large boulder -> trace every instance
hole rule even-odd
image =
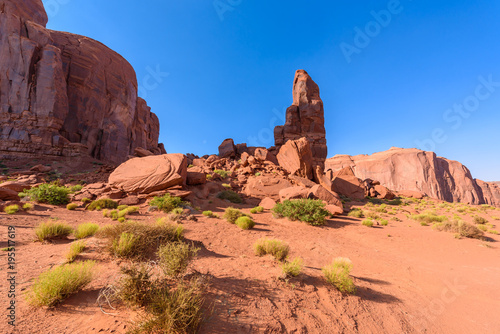
[[[304,199],[308,198],[309,193],[309,189],[301,186],[293,186],[295,187],[291,187],[280,190],[279,195],[281,203],[287,200],[300,199]]]
[[[365,198],[365,187],[363,182],[355,176],[351,168],[347,167],[337,172],[332,175],[332,185],[333,191],[338,194],[343,195],[352,199],[360,200]]]
[[[158,144],[159,122],[144,100],[138,97],[138,85],[134,69],[124,58],[101,43],[87,37],[46,29],[47,17],[41,0],[0,0],[0,154],[7,157],[64,156],[88,155],[107,162],[121,163],[134,153],[135,147],[141,147],[156,154],[164,152],[163,146]]]
[[[12,190],[18,193],[22,192],[22,191],[31,189],[31,185],[25,183],[14,181],[6,181],[8,182],[1,183],[0,186],[3,188]]]
[[[247,196],[262,199],[268,197],[276,201],[280,200],[279,194],[280,190],[291,187],[292,185],[288,180],[278,177],[263,176],[259,177],[250,177],[247,182],[242,192]]]
[[[206,178],[206,174],[204,173],[202,168],[200,167],[195,166],[195,167],[188,168],[187,175],[187,185],[198,185],[205,184],[207,180]]]
[[[17,201],[20,199],[17,192],[13,190],[5,188],[0,187],[0,200],[7,201],[8,201],[12,200]]]
[[[233,139],[227,139],[222,142],[218,149],[219,151],[219,157],[222,158],[232,158],[236,157],[237,149],[234,143]]]
[[[297,140],[291,140],[281,147],[277,156],[278,164],[291,174],[309,179],[313,179],[313,157],[309,141],[305,137]]]
[[[312,162],[314,166],[319,166],[323,169],[327,155],[326,134],[324,123],[324,112],[323,103],[320,97],[320,93],[318,85],[316,84],[305,70],[297,70],[295,74],[293,89],[293,104],[286,110],[286,121],[284,126],[277,126],[274,131],[275,139],[275,144],[278,149],[290,140],[296,140],[304,137],[310,142],[312,155]]]
[[[343,204],[340,197],[337,193],[332,192],[320,185],[316,185],[309,190],[308,195],[307,197],[313,199],[318,199],[323,201],[330,205],[334,205],[342,209],[343,211]]]
[[[108,183],[111,187],[122,190],[128,193],[138,193],[147,194],[152,192],[164,190],[171,187],[185,184],[187,177],[187,158],[181,154],[167,154],[158,156],[151,156],[140,158],[133,158],[122,164],[110,175]]]

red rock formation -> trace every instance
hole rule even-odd
[[[285,145],[280,148],[277,158],[279,165],[289,172],[290,174],[299,176],[304,178],[311,179],[313,178],[313,157],[309,141],[304,138],[287,141]]]
[[[326,161],[326,169],[336,171],[346,167],[352,167],[356,176],[361,179],[370,179],[379,181],[383,186],[396,191],[416,191],[424,193],[430,197],[453,202],[461,202],[473,204],[493,203],[500,206],[500,190],[492,184],[485,185],[484,182],[473,179],[469,170],[461,163],[436,156],[434,152],[427,152],[416,149],[409,149],[391,148],[390,150],[369,155],[350,156],[346,155],[338,155]]]
[[[286,110],[286,122],[284,126],[277,126],[274,131],[276,148],[278,149],[289,140],[296,140],[305,137],[310,143],[313,156],[313,162],[314,166],[319,166],[324,167],[324,163],[327,156],[326,135],[324,124],[324,114],[323,103],[320,97],[319,87],[304,70],[297,70],[295,76],[293,90],[293,104]]]
[[[55,155],[72,156],[80,154],[87,154],[98,159],[116,163],[124,161],[138,146],[158,154],[165,151],[158,145],[159,121],[143,100],[137,96],[137,82],[134,70],[126,60],[102,44],[89,38],[68,33],[52,31],[45,28],[47,17],[41,0],[20,0],[14,1],[0,0],[0,156],[29,155]]]

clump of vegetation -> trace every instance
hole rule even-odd
[[[234,224],[235,224],[237,219],[241,217],[246,216],[244,213],[237,209],[231,207],[227,207],[229,208],[226,208],[223,218],[227,220],[229,223]]]
[[[50,222],[43,223],[36,227],[34,231],[37,238],[41,242],[57,238],[65,238],[69,236],[73,231],[72,227],[64,223],[52,222],[48,221]]]
[[[23,206],[23,210],[28,211],[30,211],[34,209],[34,205],[30,203],[25,203]]]
[[[411,215],[410,218],[417,221],[422,222],[426,222],[424,223],[431,224],[437,222],[443,222],[447,220],[447,217],[443,215],[444,216],[439,216],[433,213],[425,213],[423,214],[415,215]]]
[[[5,207],[4,210],[4,212],[10,215],[17,213],[20,210],[19,206],[14,204],[15,205],[10,205]]]
[[[388,200],[387,203],[388,205],[395,206],[403,205],[403,201],[399,198],[396,198],[392,200]]]
[[[90,204],[87,206],[87,210],[93,211],[95,210],[99,211],[105,209],[115,209],[118,207],[118,203],[116,201],[109,199],[101,199],[94,201]]]
[[[323,273],[327,281],[334,286],[340,291],[344,293],[354,294],[356,292],[356,288],[352,279],[350,276],[350,272],[352,269],[352,263],[349,259],[340,257],[335,259],[331,264],[326,266],[322,268]]]
[[[222,186],[227,189],[231,189],[232,187],[230,184],[224,183],[223,182]]]
[[[119,296],[122,301],[131,306],[145,306],[148,301],[148,291],[152,288],[153,284],[150,279],[151,279],[150,270],[146,265],[143,264],[139,266],[131,266],[130,268],[122,267],[121,271],[123,275],[120,280],[119,288]]]
[[[293,221],[297,220],[300,221],[305,222],[311,225],[316,226],[324,225],[327,217],[331,215],[325,208],[325,204],[321,200],[303,199],[297,200],[287,200],[282,203],[278,203],[273,209],[275,216],[280,217],[286,217]]]
[[[51,269],[41,274],[34,282],[27,294],[27,301],[34,306],[53,306],[60,302],[69,296],[77,292],[91,282],[94,273],[95,261],[85,261],[76,263],[68,264]]]
[[[388,226],[388,220],[384,219],[381,219],[380,221],[380,225],[383,226]]]
[[[253,208],[250,210],[251,215],[252,214],[262,213],[264,210],[264,208],[260,206]]]
[[[167,276],[173,277],[177,277],[185,272],[189,263],[198,253],[200,249],[188,244],[181,242],[171,242],[173,243],[168,243],[160,247],[157,253],[159,258],[159,266]]]
[[[370,219],[377,220],[380,218],[375,212],[367,212],[365,215],[366,217]]]
[[[78,205],[75,203],[71,203],[66,206],[67,209],[72,211],[76,209],[77,207],[78,209]]]
[[[228,177],[229,173],[228,171],[222,170],[214,170],[214,173],[219,175],[224,179]]]
[[[36,187],[29,189],[25,189],[21,194],[20,192],[20,197],[28,197],[32,200],[36,201],[40,203],[47,203],[53,205],[65,205],[70,202],[69,195],[71,191],[68,187],[61,186],[54,183],[52,184],[42,184]]]
[[[475,216],[473,220],[475,224],[487,224],[488,222],[488,220],[483,217],[477,216]]]
[[[84,188],[83,187],[82,185],[76,185],[72,187],[71,187],[70,191],[73,193],[75,193],[80,191]]]
[[[181,241],[183,238],[183,227],[177,224],[168,222],[164,220],[160,220],[155,224],[151,224],[129,221],[123,223],[118,225],[108,225],[101,229],[97,235],[100,237],[108,240],[108,247],[112,254],[120,254],[120,256],[130,258],[146,258],[151,252],[156,251],[158,247],[168,242]]]
[[[387,206],[386,204],[382,204],[374,210],[377,212],[382,213],[387,213]]]
[[[290,249],[288,244],[280,240],[263,238],[258,240],[254,245],[254,251],[257,256],[263,256],[268,254],[274,256],[277,261],[282,261],[286,258],[288,254]]]
[[[433,229],[440,231],[445,231],[454,233],[458,233],[460,236],[468,238],[482,239],[485,233],[473,225],[460,220],[456,220],[452,222],[437,223],[433,225]]]
[[[93,236],[97,233],[99,229],[99,225],[98,225],[94,223],[85,223],[78,225],[73,234],[76,239],[82,239]]]
[[[154,199],[148,204],[152,207],[156,207],[159,210],[164,212],[169,213],[175,209],[180,207],[186,204],[180,197],[176,197],[171,195],[168,193],[161,197],[154,197]]]
[[[368,219],[367,219],[363,221],[362,224],[364,226],[369,227],[373,227],[374,223],[372,220]]]
[[[497,235],[500,233],[496,230],[491,229],[493,230],[488,230],[488,234],[489,233]]]
[[[237,226],[244,230],[247,230],[252,229],[255,225],[255,223],[250,217],[246,216],[242,216],[237,219],[235,223]]]
[[[88,198],[84,198],[80,201],[85,204],[93,202],[92,201],[92,200]]]
[[[242,203],[242,200],[239,194],[231,190],[225,190],[227,191],[223,191],[217,194],[217,198],[224,200],[227,200],[233,203],[237,204]]]
[[[66,259],[68,263],[70,263],[74,261],[78,255],[84,251],[86,247],[86,243],[82,240],[81,240],[71,244],[69,252],[66,255]]]
[[[301,272],[303,268],[303,259],[298,257],[290,261],[288,261],[283,264],[282,267],[283,272],[286,277],[294,277],[298,276]]]
[[[138,212],[139,208],[134,206],[132,207],[125,206],[125,208],[120,209],[120,206],[119,206],[116,211],[117,211],[116,216],[118,219],[123,218],[124,218],[128,215]],[[181,209],[182,211],[182,207],[177,209]]]
[[[212,218],[216,218],[216,216],[212,211],[208,210],[209,211],[203,211],[203,213],[202,214],[207,217]]]
[[[356,208],[354,209],[352,209],[348,214],[349,217],[362,218],[364,217],[364,211],[362,209]]]

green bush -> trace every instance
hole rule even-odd
[[[381,225],[384,226],[388,226],[388,220],[384,219],[381,219],[380,222]]]
[[[34,205],[30,203],[25,203],[23,206],[23,210],[28,211],[30,211],[34,209]]]
[[[264,210],[264,208],[260,206],[259,206],[257,207],[256,207],[250,210],[250,213],[253,214],[262,213]]]
[[[65,223],[58,223],[48,221],[50,222],[43,223],[36,227],[34,231],[39,241],[43,242],[44,241],[56,238],[65,238],[70,235],[73,231],[72,227],[71,227]]]
[[[10,205],[5,207],[4,210],[4,212],[10,215],[13,214],[17,213],[20,209],[19,206],[14,204],[15,205]]]
[[[117,208],[118,211],[120,211],[124,210],[128,208],[128,205],[119,205]]]
[[[314,226],[324,225],[327,217],[331,215],[325,208],[325,204],[321,200],[303,199],[297,200],[287,200],[282,203],[278,203],[273,209],[274,214],[278,217],[286,217],[293,221],[296,220],[304,222]]]
[[[217,194],[217,198],[230,201],[231,203],[235,203],[237,204],[242,203],[242,200],[239,194],[231,190],[225,190],[227,191],[223,191]]]
[[[224,179],[228,177],[229,173],[228,171],[222,170],[216,170],[213,172],[219,175]]]
[[[76,185],[72,187],[71,187],[70,191],[73,193],[75,193],[80,191],[84,188],[83,187],[82,185]]]
[[[177,277],[185,272],[190,261],[196,256],[200,249],[182,242],[171,242],[173,243],[168,243],[160,247],[158,251],[159,262],[159,266],[167,276],[173,277]]]
[[[71,190],[63,186],[59,186],[55,184],[42,184],[38,186],[30,189],[25,190],[19,195],[22,197],[28,197],[32,200],[36,201],[40,203],[47,203],[53,205],[65,205],[70,202],[69,195]]]
[[[234,224],[235,224],[237,219],[241,217],[246,216],[244,213],[237,209],[231,207],[227,207],[229,208],[226,208],[223,218],[227,220],[229,223]]]
[[[74,203],[71,203],[66,206],[67,209],[72,211],[76,209],[77,207],[78,209],[78,205]]]
[[[280,240],[274,239],[268,239],[264,238],[258,240],[254,245],[254,251],[257,256],[263,256],[269,254],[274,256],[278,261],[282,261],[286,258],[288,254],[290,249],[288,244]]]
[[[350,272],[352,269],[352,263],[349,259],[345,258],[335,258],[333,263],[322,268],[323,273],[327,281],[334,286],[340,291],[344,293],[348,293],[353,294],[356,292],[356,288],[352,279],[350,276]]]
[[[101,199],[94,201],[88,205],[87,210],[93,211],[95,210],[99,211],[103,209],[115,209],[118,207],[118,203],[116,201],[109,199]]]
[[[374,224],[372,220],[368,219],[366,221],[365,219],[362,223],[363,226],[369,227],[373,227]]]
[[[237,219],[235,223],[237,226],[244,230],[247,230],[252,229],[255,225],[255,223],[250,217],[246,216],[242,216]]]
[[[66,255],[66,259],[68,263],[70,263],[74,261],[78,255],[84,251],[86,247],[85,241],[81,240],[71,244],[69,252]]]
[[[349,217],[362,218],[364,217],[364,211],[362,209],[356,208],[354,209],[352,209],[348,214]]]
[[[473,221],[474,221],[475,224],[487,224],[488,222],[488,220],[484,218],[479,216],[475,216]]]
[[[60,302],[69,296],[77,292],[91,282],[93,276],[95,263],[94,261],[85,261],[76,263],[68,264],[54,268],[42,273],[34,282],[27,294],[27,299],[28,303],[34,306],[53,306]]]
[[[203,213],[202,214],[207,217],[212,218],[214,217],[214,213],[211,211],[203,211]]]
[[[79,225],[76,229],[73,234],[76,239],[82,239],[93,236],[97,233],[99,229],[99,225],[98,225],[94,223],[84,223]]]
[[[155,207],[159,210],[168,213],[179,207],[186,204],[184,203],[180,197],[174,197],[167,193],[164,196],[160,197],[154,197],[154,198],[149,204],[150,206]]]
[[[303,268],[303,259],[297,257],[293,260],[289,262],[288,261],[283,264],[282,267],[283,272],[286,277],[294,277],[298,276],[301,272]]]

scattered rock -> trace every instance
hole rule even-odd
[[[292,185],[288,180],[278,177],[263,176],[259,177],[250,177],[248,180],[246,185],[243,190],[243,193],[249,197],[253,197],[261,199],[268,197],[276,201],[280,200],[279,194],[280,190],[291,187]]]
[[[275,207],[276,203],[277,202],[268,197],[266,197],[260,202],[259,206],[260,206],[267,210],[271,210]]]
[[[17,192],[13,190],[1,187],[0,188],[0,200],[7,201],[13,200],[14,201],[19,201],[20,199]]]
[[[44,173],[46,173],[52,170],[53,169],[49,166],[47,166],[39,164],[40,165],[32,166],[34,167],[30,168],[30,171]]]

